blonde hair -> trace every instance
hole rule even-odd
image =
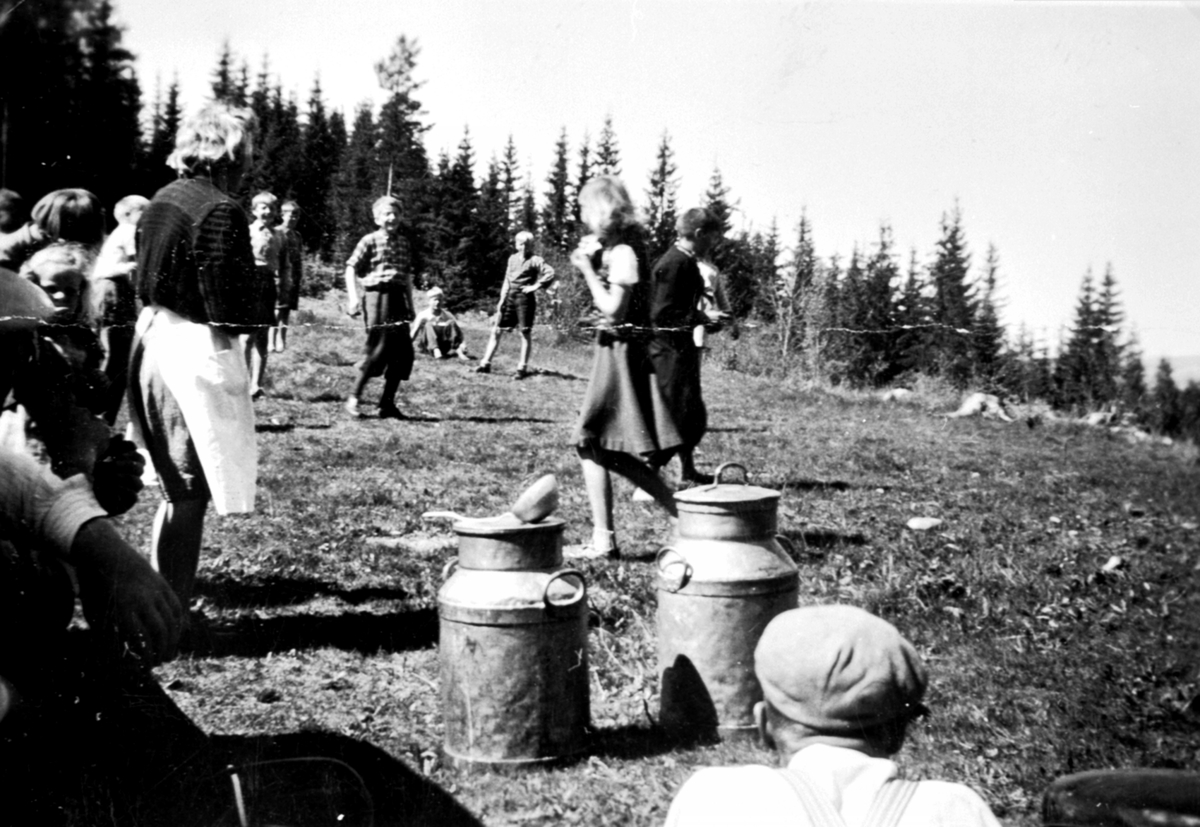
[[[377,219],[383,210],[389,207],[396,209],[398,213],[401,209],[400,201],[395,197],[388,195],[384,195],[374,201],[372,207],[372,215]]]
[[[76,242],[97,249],[105,239],[105,222],[103,208],[98,198],[87,190],[76,188],[66,188],[50,192],[36,203],[31,213],[31,219],[47,238],[54,241]]]
[[[196,114],[181,125],[176,135],[175,149],[167,159],[167,164],[181,174],[193,173],[197,167],[215,168],[223,164],[237,165],[252,153],[256,121],[253,113],[250,109],[233,107],[223,102],[212,102],[203,107]]]
[[[278,203],[279,199],[272,193],[268,191],[261,191],[252,198],[251,205],[266,204],[273,207]]]
[[[581,215],[594,218],[594,226],[589,227],[603,238],[612,238],[617,236],[627,227],[639,224],[636,212],[625,185],[616,176],[602,175],[591,179],[585,184],[578,196]]]
[[[514,237],[514,242],[518,244],[522,244],[526,241],[534,239],[533,233],[526,230],[524,230],[517,233]]]
[[[80,283],[75,316],[68,320],[90,325],[94,317],[90,284],[90,277],[95,264],[95,255],[89,247],[81,243],[61,241],[53,243],[35,252],[24,264],[21,269],[21,275],[31,282],[41,287],[42,273],[49,269],[77,272],[80,277]]]
[[[115,205],[113,209],[113,216],[120,223],[126,223],[133,212],[139,209],[144,210],[150,203],[148,198],[138,194],[131,194],[120,199]]]

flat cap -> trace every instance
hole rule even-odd
[[[766,700],[783,715],[822,733],[851,735],[893,721],[908,720],[926,711],[921,703],[927,684],[927,672],[914,647],[889,623],[861,609],[841,604],[800,608],[780,613],[767,626],[755,650],[755,670]]]

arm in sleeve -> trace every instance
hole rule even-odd
[[[279,272],[276,305],[285,308],[288,304],[292,283],[294,266],[291,251],[291,246],[286,236],[282,231],[276,230],[274,234],[274,242],[278,247]]]
[[[538,265],[539,276],[536,282],[536,288],[541,289],[549,286],[555,279],[555,272],[553,268],[547,264],[544,260],[539,258]]]
[[[18,545],[29,545],[66,559],[79,529],[90,520],[108,516],[95,500],[87,480],[81,474],[64,481],[56,478],[45,466],[41,466],[29,456],[0,449],[0,534]]]

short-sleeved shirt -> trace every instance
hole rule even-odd
[[[365,236],[360,240],[347,262],[347,266],[353,269],[366,289],[379,288],[390,283],[401,283],[411,288],[410,260],[407,242],[403,237],[397,234],[389,234],[381,229]]]

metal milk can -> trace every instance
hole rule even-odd
[[[586,584],[582,572],[562,566],[562,520],[550,518],[538,523],[524,523],[511,515],[485,520],[461,520],[453,526],[459,537],[459,556],[446,564],[446,580],[439,592],[439,652],[442,702],[445,721],[444,753],[449,764],[458,766],[517,767],[551,762],[584,750],[589,716]]]
[[[784,546],[791,550],[790,540],[776,533],[779,492],[747,484],[745,467],[730,462],[717,468],[714,484],[675,493],[679,522],[674,546],[661,549],[657,559],[657,597],[658,665],[661,682],[660,724],[677,735],[734,737],[754,734],[753,705],[763,697],[753,670],[753,653],[763,629],[776,614],[798,606],[799,572]],[[724,483],[725,471],[740,468],[744,479],[740,485]]]

